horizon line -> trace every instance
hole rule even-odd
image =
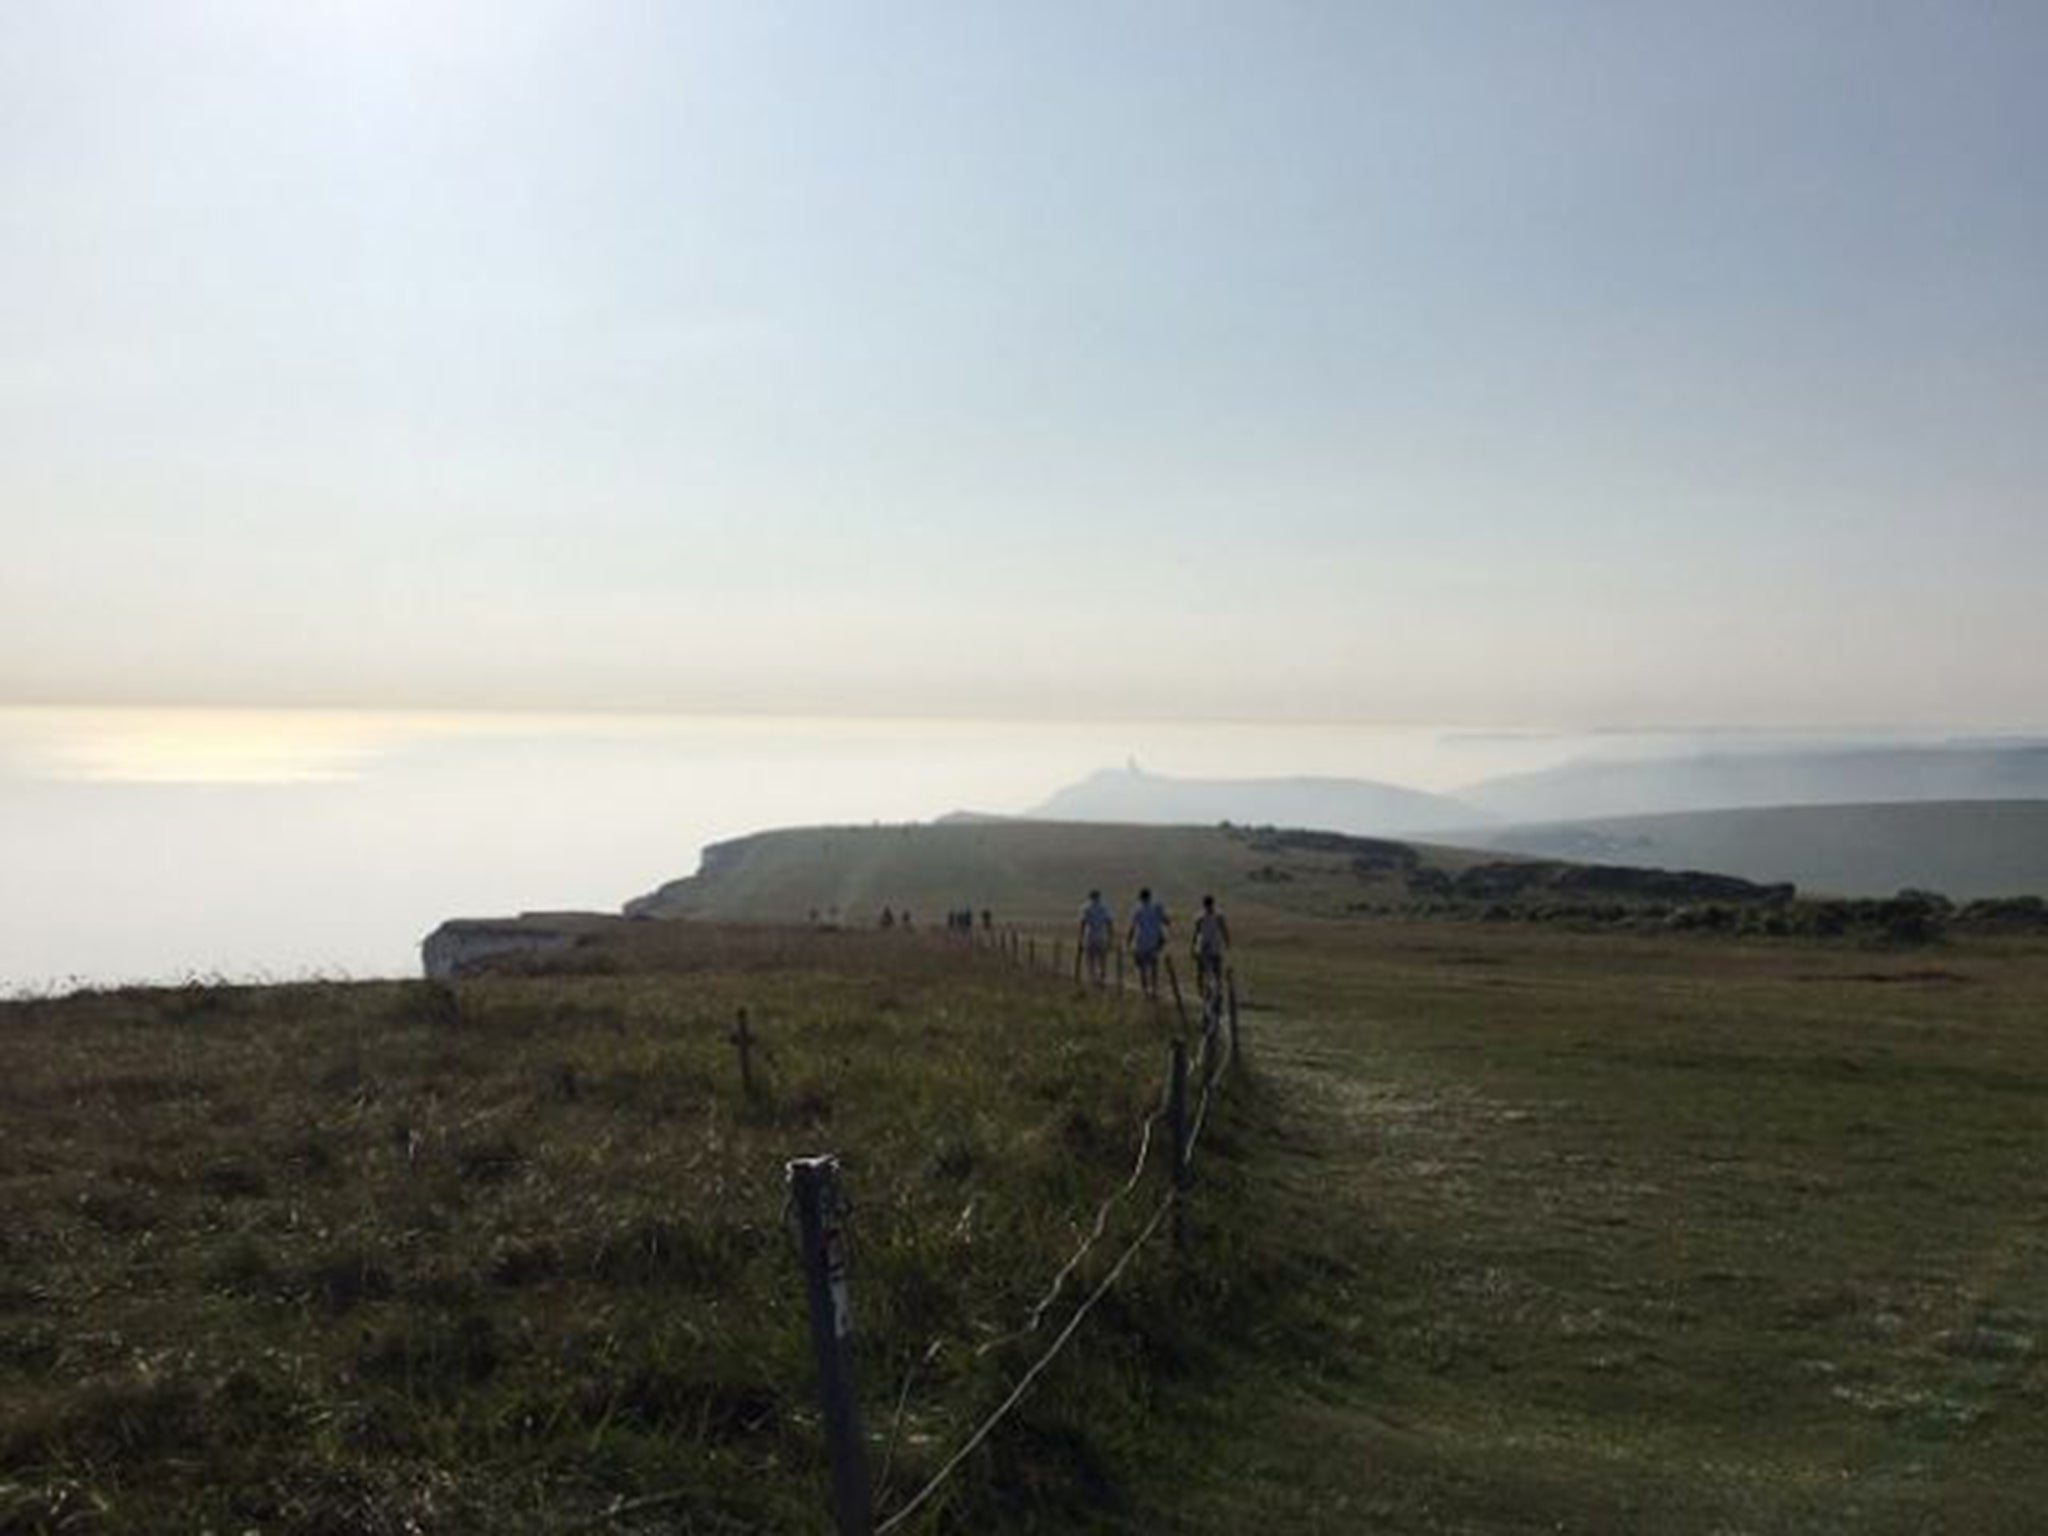
[[[603,719],[759,722],[893,723],[1065,727],[1174,726],[1226,729],[1425,731],[1473,741],[1583,737],[1660,736],[1765,736],[1888,737],[1937,735],[1996,740],[2048,736],[2048,725],[1949,721],[1905,722],[1848,722],[1674,721],[1589,724],[1490,719],[1379,718],[1330,714],[1164,713],[1154,711],[1037,713],[934,709],[929,711],[721,707],[611,703],[577,704],[538,702],[476,704],[344,701],[222,701],[184,698],[149,701],[0,699],[0,715],[53,714],[301,715],[499,719]]]

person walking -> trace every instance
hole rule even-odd
[[[1166,943],[1170,920],[1165,907],[1154,899],[1149,887],[1140,889],[1137,904],[1133,910],[1127,933],[1127,944],[1133,955],[1139,975],[1142,995],[1147,999],[1156,1000],[1158,995],[1159,962]]]
[[[1225,956],[1230,944],[1228,924],[1223,915],[1217,908],[1214,896],[1206,893],[1202,899],[1202,911],[1194,922],[1192,943],[1200,994],[1205,999],[1220,993]]]
[[[1098,986],[1107,985],[1108,958],[1114,930],[1113,914],[1097,889],[1090,891],[1079,917],[1079,946],[1085,961],[1087,977]]]

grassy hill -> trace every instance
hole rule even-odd
[[[990,910],[1001,923],[1060,924],[1071,922],[1090,889],[1098,888],[1121,910],[1142,886],[1152,887],[1175,911],[1189,912],[1205,891],[1254,907],[1293,912],[1338,912],[1355,893],[1349,852],[1276,846],[1258,833],[1222,828],[990,821],[873,827],[809,828],[767,832],[705,849],[701,871],[628,904],[630,915],[791,922],[818,916],[861,926],[873,922],[885,906],[931,926],[950,909]]]
[[[943,937],[656,925],[616,933],[573,956],[573,973],[488,975],[459,982],[126,991],[0,1004],[0,1094],[8,1129],[0,1176],[0,1532],[257,1531],[313,1536],[609,1531],[807,1531],[825,1526],[824,1461],[783,1173],[787,1158],[837,1151],[853,1204],[851,1277],[879,1508],[900,1505],[1029,1366],[1168,1184],[1157,1157],[1039,1324],[1038,1306],[1103,1201],[1129,1179],[1163,1086],[1164,1020],[1124,999],[1084,994]],[[1076,1353],[908,1529],[1065,1529],[1125,1481],[1123,1448],[1145,1428],[1159,1359],[1199,1360],[1218,1314],[1213,1284],[1187,1285],[1156,1246]],[[1233,1134],[1220,1112],[1205,1147],[1205,1200],[1195,1230],[1243,1219],[1220,1172]],[[759,1041],[759,1091],[743,1092],[728,1032],[742,1006]],[[1212,1281],[1256,1292],[1252,1266],[1226,1242],[1207,1243]]]
[[[1668,868],[1709,868],[1763,882],[1791,881],[1804,891],[1883,896],[1908,886],[1936,890],[1958,900],[2048,892],[2048,799],[1777,807],[1599,819],[1478,831],[1470,835],[1472,845],[1521,854]]]
[[[1134,1168],[1174,1019],[929,930],[948,904],[1063,931],[1086,885],[1218,891],[1236,919],[1248,1052],[1204,1138],[1188,1248],[1143,1249],[1032,1392],[902,1531],[1282,1532],[1508,1536],[1559,1530],[1687,1536],[2032,1536],[2048,1493],[2048,1254],[2039,1205],[2048,940],[1967,930],[1928,945],[1518,922],[1402,902],[1411,885],[1565,891],[1555,871],[1315,833],[995,825],[782,832],[727,845],[665,899],[697,920],[592,924],[576,946],[453,983],[120,992],[1,1004],[0,1531],[361,1533],[806,1531],[823,1528],[823,1470],[781,1180],[785,1158],[831,1149],[849,1170],[862,1406],[884,1513],[899,1504],[1041,1357],[1048,1284]],[[1148,1205],[1119,1202],[1064,1290],[1067,1303],[1103,1284]],[[919,909],[918,932],[810,925],[810,908]],[[763,1044],[761,1093],[742,1092],[727,1031],[744,1005]],[[744,906],[798,919],[780,928],[709,921]]]
[[[1147,884],[1185,919],[1205,893],[1215,893],[1236,924],[1378,917],[1510,920],[1632,927],[1694,926],[1784,934],[1795,931],[1903,933],[1929,924],[1885,904],[1797,903],[1790,889],[1697,870],[1648,871],[1622,863],[1592,864],[1300,830],[1264,828],[1167,828],[1009,821],[887,827],[790,829],[708,848],[701,872],[627,905],[629,914],[645,918],[875,924],[883,911],[921,913],[928,926],[953,907],[992,911],[1000,925],[1030,929],[1051,942],[1066,939],[1084,892],[1098,884],[1118,904]]]

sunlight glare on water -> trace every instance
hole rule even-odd
[[[387,736],[373,716],[306,711],[135,709],[19,711],[11,736],[23,744],[31,771],[42,777],[105,784],[285,784],[356,777]]]

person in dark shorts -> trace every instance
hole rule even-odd
[[[1149,999],[1157,999],[1158,993],[1159,962],[1165,947],[1170,920],[1163,905],[1154,899],[1149,888],[1142,888],[1138,895],[1138,902],[1132,913],[1127,933],[1127,941],[1138,970],[1142,994]]]
[[[1109,950],[1113,938],[1114,922],[1113,914],[1098,890],[1091,890],[1079,917],[1078,933],[1081,952],[1084,957],[1088,978],[1098,986],[1106,985]]]
[[[1217,908],[1213,894],[1202,897],[1202,910],[1194,924],[1192,944],[1200,992],[1205,999],[1221,987],[1225,957],[1230,943],[1229,929],[1226,920]]]

